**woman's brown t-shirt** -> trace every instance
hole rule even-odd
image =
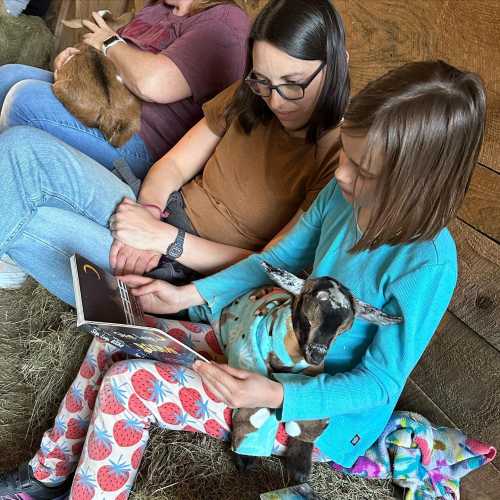
[[[245,134],[236,119],[227,127],[224,111],[239,84],[238,81],[204,105],[203,110],[209,127],[216,134],[222,137],[214,152],[207,162],[202,172],[181,189],[185,201],[187,214],[199,235],[210,240],[252,250],[258,250],[271,240],[290,220],[300,208],[305,211],[332,177],[338,162],[339,144],[336,140],[319,164],[316,159],[318,146],[306,142],[303,138],[290,137],[276,118],[265,124],[256,126],[249,135]]]

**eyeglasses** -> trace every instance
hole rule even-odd
[[[270,97],[274,88],[282,98],[286,100],[299,100],[303,98],[305,94],[305,90],[324,67],[326,63],[322,62],[315,72],[303,83],[288,83],[276,85],[271,85],[268,80],[252,78],[253,70],[245,79],[245,81],[254,94],[264,97]]]

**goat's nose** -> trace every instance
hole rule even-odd
[[[308,344],[306,352],[307,352],[306,361],[312,364],[317,365],[323,362],[327,350],[324,345],[314,344]]]

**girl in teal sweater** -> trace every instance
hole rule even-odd
[[[403,323],[380,327],[359,319],[330,346],[326,356],[324,373],[314,376],[279,374],[272,380],[252,371],[215,363],[196,363],[193,370],[149,360],[127,360],[116,362],[117,348],[94,339],[80,371],[62,403],[53,429],[45,433],[40,450],[30,463],[0,477],[0,499],[22,492],[38,498],[62,498],[72,481],[67,478],[83,448],[69,498],[78,498],[81,492],[102,498],[128,497],[153,423],[168,429],[204,432],[225,440],[231,430],[231,408],[271,408],[280,422],[326,419],[330,422],[316,441],[314,458],[332,460],[348,468],[373,444],[386,425],[408,377],[424,351],[448,306],[457,280],[456,248],[447,227],[464,198],[481,145],[485,118],[485,93],[479,78],[440,61],[408,64],[375,80],[352,99],[341,129],[342,152],[335,176],[289,234],[273,246],[217,274],[182,287],[140,276],[124,277],[149,313],[171,315],[187,308],[192,318],[217,322],[225,306],[248,291],[271,282],[259,264],[262,260],[296,274],[306,270],[316,277],[330,276],[342,282],[357,298],[391,315],[404,317]],[[192,323],[151,319],[170,324],[170,333],[190,340],[199,352],[222,356],[224,348],[211,330]],[[272,453],[286,453],[284,425],[279,426]]]

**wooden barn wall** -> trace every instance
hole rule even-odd
[[[493,444],[500,449],[500,257],[500,28],[500,2],[495,0],[334,0],[346,26],[351,71],[354,93],[372,79],[408,61],[440,58],[459,67],[479,72],[486,86],[488,101],[487,125],[484,143],[466,200],[451,228],[459,253],[459,281],[451,305],[436,335],[410,378],[398,407],[419,412],[436,424],[459,427],[468,435]],[[500,457],[492,463],[467,476],[462,482],[462,497],[467,500],[483,500],[497,498],[500,490]],[[87,0],[89,13],[96,3],[101,8],[110,3],[127,10],[134,0]],[[249,0],[246,4],[253,16],[265,0]]]

